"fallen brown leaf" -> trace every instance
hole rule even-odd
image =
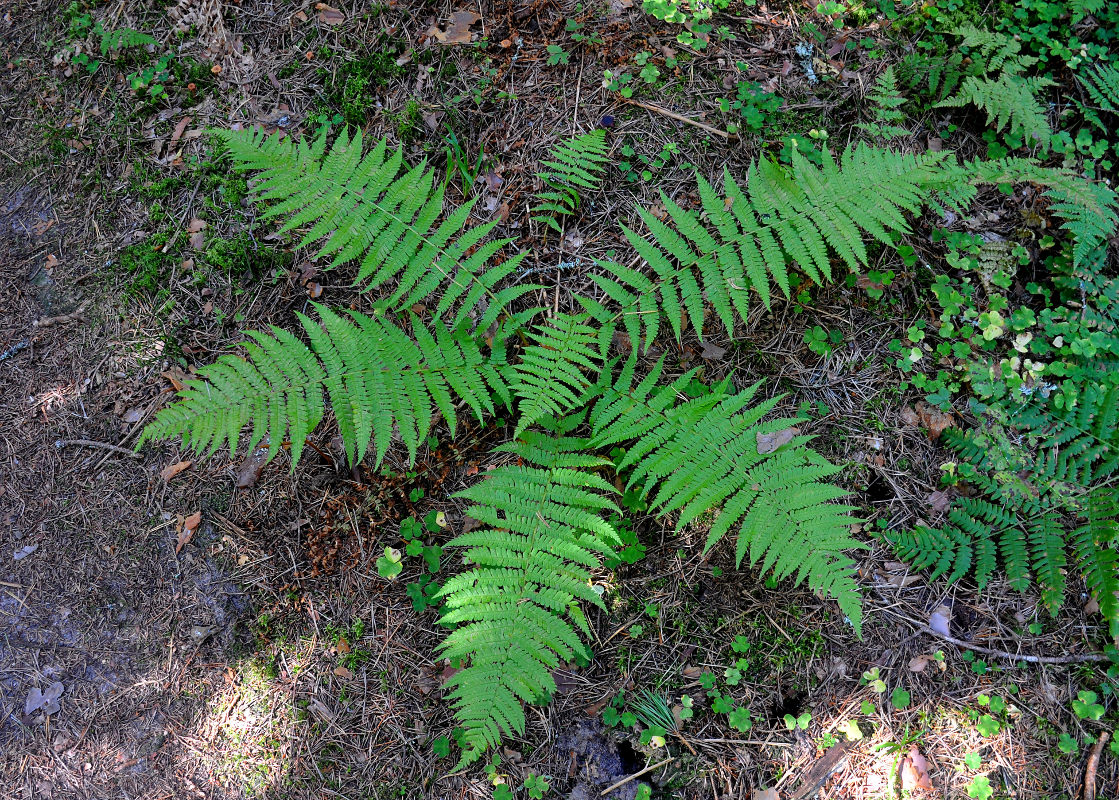
[[[799,429],[795,427],[791,427],[786,429],[772,433],[756,433],[757,447],[758,455],[763,455],[771,453],[775,451],[780,447],[788,443],[800,433]]]
[[[469,44],[471,40],[470,27],[481,19],[479,15],[470,11],[461,10],[453,12],[451,19],[445,30],[441,30],[437,25],[432,27],[427,31],[427,35],[442,44],[448,45]]]
[[[164,481],[170,482],[175,476],[187,469],[192,465],[192,461],[188,460],[175,463],[168,466],[163,469],[160,474]]]
[[[333,674],[339,677],[346,678],[353,678],[353,675],[352,671],[342,666],[338,666],[333,669]]]
[[[192,248],[196,249],[200,249],[204,244],[205,239],[204,232],[207,226],[206,222],[198,218],[193,218],[188,225],[187,230],[190,235],[189,242]]]
[[[190,542],[201,520],[201,512],[199,511],[187,517],[184,521],[176,542],[175,553],[178,554],[185,545]]]
[[[936,440],[944,430],[955,425],[955,419],[952,414],[942,412],[938,409],[922,401],[917,404],[916,413],[921,425],[927,429],[930,440]]]
[[[900,769],[902,788],[903,792],[912,792],[918,789],[930,791],[934,789],[928,771],[929,765],[926,759],[919,751],[916,745],[912,745],[908,754],[902,761]]]
[[[341,11],[326,4],[320,2],[315,5],[315,9],[319,11],[318,17],[320,22],[330,25],[342,25],[345,21],[345,16]]]

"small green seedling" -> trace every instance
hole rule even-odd
[[[967,789],[968,796],[977,800],[990,800],[994,793],[987,776],[977,776],[972,780]]]
[[[907,708],[911,702],[911,696],[909,692],[900,687],[896,687],[891,696],[891,703],[895,709],[901,710]]]
[[[385,547],[384,555],[378,558],[376,562],[376,568],[379,575],[384,578],[391,580],[395,579],[403,570],[402,561],[402,555],[400,550],[390,547]]]
[[[1070,755],[1076,755],[1079,750],[1079,745],[1078,741],[1067,733],[1061,733],[1058,742],[1058,749],[1063,753]]]
[[[1100,720],[1105,712],[1104,706],[1097,702],[1098,696],[1095,692],[1087,690],[1081,690],[1078,694],[1077,699],[1072,700],[1072,708],[1075,714],[1081,719]]]
[[[798,728],[806,731],[811,720],[811,713],[805,712],[795,718],[792,714],[786,714],[783,719],[788,730],[794,730]]]
[[[537,776],[530,774],[526,778],[522,787],[528,791],[529,797],[533,800],[539,800],[545,796],[550,789],[550,784],[547,775]]]

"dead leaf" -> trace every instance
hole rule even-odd
[[[236,488],[249,488],[257,482],[266,462],[269,448],[267,439],[250,453],[245,456],[238,469]]]
[[[341,666],[338,666],[333,669],[333,674],[339,677],[346,678],[352,678],[353,676],[352,671],[345,667]]]
[[[130,409],[124,413],[123,418],[124,422],[131,424],[135,424],[141,421],[143,417],[143,408],[138,406]]]
[[[323,290],[320,283],[312,281],[308,283],[306,287],[308,295],[313,299],[318,299],[321,295]]]
[[[701,353],[701,357],[706,360],[718,361],[723,359],[727,351],[727,349],[705,341],[703,344],[703,349]]]
[[[204,244],[205,239],[204,232],[207,226],[206,222],[198,218],[193,218],[188,225],[187,230],[190,235],[189,242],[192,248],[196,249],[200,249]]]
[[[772,433],[756,433],[758,455],[763,455],[771,453],[775,451],[782,446],[788,443],[800,433],[799,429],[795,427],[791,427],[786,429]]]
[[[780,796],[776,788],[770,788],[766,789],[758,789],[753,792],[752,796],[752,800],[780,800]]]
[[[38,549],[39,545],[35,544],[26,545],[18,550],[13,554],[13,560],[19,561],[33,554]]]
[[[185,116],[180,121],[173,131],[168,147],[171,151],[175,148],[192,119],[190,116]]]
[[[44,690],[34,687],[29,691],[25,703],[25,715],[31,714],[38,710],[42,709],[45,714],[55,714],[59,709],[58,701],[64,691],[64,685],[60,682],[54,682]]]
[[[178,554],[185,545],[190,542],[201,520],[201,514],[200,511],[189,516],[183,521],[183,525],[176,542],[175,553]]]
[[[913,408],[907,405],[902,408],[899,415],[902,422],[909,426],[917,426],[919,423],[919,418]]]
[[[952,499],[950,494],[946,491],[942,490],[938,490],[931,493],[927,499],[929,505],[932,510],[938,514],[943,514],[951,504]]]
[[[319,11],[318,17],[320,22],[330,25],[342,25],[345,21],[345,16],[341,11],[326,4],[321,2],[316,4],[315,9]]]
[[[352,649],[345,637],[340,637],[336,646],[337,653],[344,655],[350,653]]]
[[[905,588],[916,583],[921,581],[921,576],[910,572],[908,565],[902,562],[884,562],[884,569],[877,572],[877,576],[887,584],[899,588]]]
[[[933,787],[928,771],[929,765],[926,759],[919,751],[916,745],[912,745],[908,754],[902,761],[900,768],[902,788],[903,792],[911,792],[918,789],[932,791]]]
[[[950,636],[950,625],[952,613],[949,606],[942,604],[935,609],[930,615],[928,624],[930,629],[943,636]]]
[[[163,469],[160,474],[164,481],[169,482],[177,475],[187,469],[192,465],[192,461],[188,460],[175,463],[168,466]]]
[[[184,387],[187,377],[180,367],[175,366],[160,374],[169,380],[176,391],[182,391]]]
[[[461,10],[453,12],[451,19],[445,30],[440,30],[438,26],[432,26],[427,32],[427,36],[433,38],[440,43],[447,45],[470,44],[471,38],[470,27],[481,19],[479,15],[470,11]]]
[[[930,440],[936,440],[944,430],[955,425],[955,420],[952,414],[942,412],[938,409],[922,401],[917,404],[916,413],[921,425],[927,429]]]
[[[916,673],[923,672],[927,667],[929,663],[935,659],[934,655],[927,654],[917,656],[910,660],[908,667],[909,671]]]

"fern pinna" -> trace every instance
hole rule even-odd
[[[604,387],[589,416],[593,444],[603,449],[626,443],[625,454],[615,468],[629,475],[628,486],[639,486],[656,514],[675,514],[677,531],[709,512],[718,512],[708,532],[705,550],[713,548],[729,531],[736,530],[736,565],[746,560],[778,578],[794,576],[797,584],[805,580],[812,589],[837,600],[857,633],[861,633],[861,605],[852,560],[842,551],[864,547],[850,536],[853,507],[834,503],[848,493],[822,480],[841,470],[804,445],[813,437],[794,436],[777,448],[761,447],[768,437],[805,421],[800,418],[763,420],[781,399],[778,395],[751,406],[760,383],[737,393],[727,393],[725,381],[706,396],[680,403],[677,399],[694,376],[694,370],[660,386],[663,361],[638,382],[631,357],[615,382]]]
[[[892,247],[891,233],[909,230],[905,214],[918,211],[946,153],[902,154],[863,145],[848,148],[837,162],[827,151],[819,168],[794,150],[791,170],[763,157],[750,169],[745,190],[726,172],[722,195],[700,176],[697,183],[704,216],[683,208],[662,192],[661,201],[668,215],[663,221],[644,208],[637,211],[650,233],[649,239],[623,225],[627,239],[651,270],[648,274],[612,261],[600,264],[606,274],[593,278],[605,295],[622,309],[612,315],[620,317],[633,342],[643,333],[647,343],[658,333],[662,309],[677,339],[681,333],[681,307],[685,308],[696,331],[703,330],[704,296],[728,332],[733,332],[734,318],[746,319],[751,288],[768,308],[771,304],[771,279],[787,298],[790,293],[789,264],[793,262],[819,284],[832,280],[831,252],[853,270],[867,262],[866,233]],[[613,316],[604,309],[597,316]]]
[[[1053,401],[1036,400],[1021,405],[1003,425],[990,423],[983,429],[967,432],[946,431],[947,442],[961,457],[960,472],[977,491],[976,496],[956,499],[945,525],[886,534],[901,556],[918,567],[933,567],[933,576],[947,575],[952,582],[972,573],[981,588],[986,584],[1001,561],[1012,589],[1025,590],[1031,584],[1031,571],[1049,611],[1055,614],[1063,599],[1068,550],[1111,627],[1112,637],[1119,636],[1119,573],[1116,569],[1116,526],[1119,522],[1119,491],[1111,484],[1119,473],[1119,373],[1111,373],[1110,382],[1089,386],[1074,407],[1058,408]]]
[[[143,433],[140,441],[181,437],[186,447],[208,455],[227,444],[235,452],[243,428],[252,423],[248,450],[267,439],[269,460],[279,452],[286,436],[290,441],[292,464],[298,462],[305,440],[323,419],[326,399],[336,419],[350,463],[361,462],[372,439],[378,462],[385,456],[395,427],[412,458],[430,429],[433,412],[437,411],[454,431],[456,421],[455,401],[463,401],[477,416],[494,412],[493,394],[506,403],[511,401],[506,370],[500,347],[485,356],[476,340],[461,329],[451,330],[437,322],[429,329],[412,316],[412,337],[386,319],[351,312],[344,317],[316,304],[321,324],[303,315],[297,315],[309,340],[306,344],[284,329],[273,327],[270,334],[250,332],[251,341],[244,343],[247,358],[227,354],[199,371],[197,379],[189,381],[175,404],[160,411]]]
[[[500,282],[515,272],[525,253],[503,258],[502,251],[512,240],[486,239],[497,222],[466,228],[476,197],[443,217],[444,187],[423,164],[407,169],[400,149],[390,152],[384,139],[363,156],[360,130],[352,138],[343,130],[328,149],[326,130],[311,143],[253,131],[216,131],[227,146],[237,169],[256,171],[255,201],[267,203],[265,218],[287,218],[280,232],[303,230],[298,247],[324,241],[315,257],[331,256],[330,268],[355,259],[359,264],[356,281],[371,290],[394,282],[396,286],[385,302],[391,308],[405,308],[439,294],[434,314],[456,327],[482,302],[488,304],[477,324],[484,329],[491,325],[514,300],[541,287],[526,282],[498,289]]]
[[[535,196],[538,202],[532,209],[533,220],[543,223],[558,233],[563,232],[556,218],[574,214],[582,200],[582,193],[598,189],[608,160],[607,153],[608,149],[604,130],[597,129],[591,132],[560,143],[549,151],[549,158],[541,163],[546,169],[537,175],[545,188]]]
[[[590,657],[578,634],[590,636],[588,624],[577,604],[581,599],[605,609],[601,596],[591,588],[591,572],[620,540],[613,528],[602,518],[605,512],[621,513],[609,497],[618,490],[594,471],[610,464],[609,460],[588,455],[586,440],[549,437],[529,431],[523,441],[500,448],[529,463],[495,468],[478,484],[458,494],[474,503],[465,512],[486,526],[455,537],[447,546],[464,548],[464,558],[471,568],[446,582],[439,593],[447,609],[440,622],[458,626],[440,646],[440,656],[469,662],[446,682],[466,744],[460,765],[473,761],[507,735],[524,732],[525,718],[521,703],[544,700],[557,690],[551,671],[577,656]]]

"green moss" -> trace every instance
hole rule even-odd
[[[375,45],[376,52],[345,64],[333,74],[321,69],[319,74],[325,78],[329,76],[330,81],[326,89],[325,103],[329,111],[340,113],[347,124],[360,126],[366,123],[370,108],[374,108],[379,90],[387,86],[390,80],[406,73],[406,68],[396,64],[398,48],[394,40],[385,37]]]
[[[179,259],[178,247],[171,246],[165,254],[162,250],[171,236],[167,233],[161,233],[121,250],[117,259],[118,268],[128,279],[126,294],[131,297],[140,294],[155,294],[160,292],[173,264]]]

